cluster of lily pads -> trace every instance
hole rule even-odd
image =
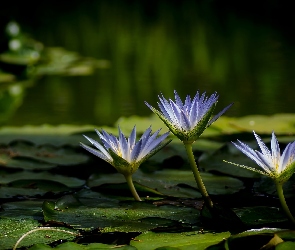
[[[175,101],[166,99],[163,95],[159,96],[158,110],[146,102],[146,104],[164,123],[174,135],[182,141],[186,150],[188,158],[195,180],[204,200],[205,205],[212,214],[214,214],[215,205],[211,199],[202,180],[192,149],[192,144],[201,136],[204,131],[232,106],[232,103],[226,107],[216,115],[212,117],[218,101],[218,96],[216,92],[207,98],[206,93],[200,94],[198,91],[192,99],[189,94],[183,102],[175,90]],[[132,175],[146,159],[152,156],[172,141],[167,139],[169,132],[159,136],[160,130],[153,133],[151,127],[147,128],[138,141],[136,141],[136,129],[135,125],[130,135],[127,139],[119,128],[119,136],[117,137],[103,130],[100,132],[96,130],[101,142],[95,140],[86,136],[85,137],[96,149],[81,143],[81,146],[88,151],[109,163],[120,173],[124,176],[131,192],[135,200],[142,201],[133,184]],[[295,224],[295,221],[286,203],[283,192],[283,184],[291,177],[295,170],[295,142],[289,143],[281,155],[279,144],[274,132],[272,133],[271,146],[270,151],[260,137],[254,131],[254,135],[261,150],[261,152],[254,150],[246,144],[238,140],[234,145],[242,152],[257,164],[261,169],[246,166],[226,161],[232,164],[258,173],[269,177],[274,181],[279,199],[284,210],[289,219]]]

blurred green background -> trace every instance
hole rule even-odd
[[[220,96],[217,111],[232,102],[236,103],[226,115],[241,116],[251,114],[259,114],[290,113],[294,112],[294,68],[295,64],[294,31],[294,17],[291,7],[278,1],[260,1],[254,5],[245,1],[191,1],[187,0],[181,1],[164,0],[160,1],[119,0],[81,1],[44,1],[37,2],[23,1],[7,3],[0,8],[1,31],[0,54],[0,125],[57,124],[64,123],[79,124],[112,125],[119,117],[134,115],[146,116],[152,114],[143,101],[156,105],[158,94],[163,93],[165,97],[172,97],[175,88],[183,99],[187,94],[194,95],[197,90],[210,94],[217,90]]]

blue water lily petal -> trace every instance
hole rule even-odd
[[[193,99],[188,95],[183,103],[181,99],[176,91],[174,91],[175,97],[175,101],[171,100],[172,99],[167,100],[163,95],[159,96],[158,106],[160,110],[158,110],[153,107],[146,102],[145,103],[154,113],[158,115],[161,120],[165,123],[172,133],[185,143],[191,143],[195,141],[204,131],[208,127],[220,117],[224,113],[230,108],[232,104],[229,105],[220,112],[215,116],[211,118],[218,100],[218,96],[216,92],[209,97],[206,97],[206,92],[201,95],[197,92]]]
[[[259,173],[270,177],[279,183],[283,183],[287,181],[292,175],[295,171],[295,142],[289,143],[284,150],[282,156],[280,153],[280,147],[274,132],[272,134],[271,145],[271,149],[270,151],[260,137],[253,131],[258,144],[260,148],[261,152],[254,150],[244,143],[238,140],[238,143],[233,143],[236,147],[251,159],[256,162],[257,165],[264,170],[261,170],[254,168],[230,162],[226,161],[227,162]]]
[[[151,156],[157,152],[171,141],[171,140],[164,142],[164,141],[170,133],[168,132],[158,137],[160,130],[156,131],[153,135],[151,127],[148,128],[143,134],[140,139],[136,143],[136,128],[135,125],[128,139],[125,137],[120,128],[119,128],[119,134],[118,138],[111,134],[109,134],[103,130],[100,133],[97,129],[96,131],[102,143],[100,143],[84,135],[85,138],[93,145],[97,148],[97,150],[90,147],[82,143],[81,144],[82,147],[91,153],[108,162],[115,167],[117,171],[125,175],[129,175],[134,173],[138,168],[141,163]]]

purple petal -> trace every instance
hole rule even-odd
[[[92,148],[82,143],[80,143],[81,146],[89,152],[102,159],[108,162],[112,162],[112,158],[110,156],[108,157],[99,151]]]
[[[272,155],[272,159],[273,165],[277,168],[279,168],[280,156],[281,158],[280,153],[280,151],[279,144],[275,135],[273,131],[272,136],[271,145]]]
[[[207,126],[209,126],[213,123],[222,115],[234,104],[232,103],[230,104],[221,111],[210,120]]]
[[[128,139],[128,142],[129,148],[133,148],[134,144],[135,146],[136,136],[136,127],[135,125]]]
[[[140,139],[135,145],[132,150],[131,153],[130,158],[130,162],[134,162],[137,161],[138,156],[141,151],[142,144],[142,140]]]
[[[148,146],[149,147],[143,148],[138,157],[139,160],[146,156],[148,154],[156,147],[165,139],[166,139],[169,134],[169,132],[167,132],[151,142]]]
[[[236,144],[237,143],[232,142],[235,146],[247,156],[254,161],[262,168],[268,173],[270,173],[270,172],[268,168],[261,160],[258,156],[256,152],[246,144],[238,140],[238,141],[240,145]]]
[[[183,104],[177,92],[175,91],[177,90],[174,90],[176,105],[180,108],[184,107],[183,106]]]
[[[272,158],[271,153],[265,144],[260,137],[261,136],[258,136],[255,132],[254,130],[253,132],[255,137],[260,148],[263,155],[270,159]]]
[[[279,173],[285,170],[286,168],[287,167],[295,161],[295,142],[293,142],[288,144],[283,152],[282,156],[281,157],[278,171]]]
[[[185,111],[181,110],[181,119],[182,117],[181,122],[181,127],[186,130],[189,131],[187,130],[191,130],[190,121],[189,122],[187,115],[183,112]]]
[[[106,155],[107,158],[111,159],[111,157],[107,151],[101,144],[94,140],[84,135],[83,135],[87,140],[97,148],[105,155]]]
[[[129,155],[130,149],[129,151],[128,143],[120,128],[118,126],[119,132],[119,142],[120,150],[119,150],[122,154],[121,156],[122,158],[127,160],[127,162],[130,157]]]

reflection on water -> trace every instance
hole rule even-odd
[[[212,5],[190,1],[184,1],[180,4],[173,1],[151,1],[149,5],[144,1],[129,1],[74,1],[70,7],[65,5],[57,6],[45,1],[44,5],[38,6],[38,10],[29,21],[19,14],[18,19],[29,33],[47,46],[62,46],[69,50],[78,51],[81,55],[110,61],[111,68],[99,69],[92,76],[74,77],[48,76],[42,79],[27,91],[23,104],[8,123],[12,125],[49,123],[53,124],[66,123],[93,123],[98,125],[111,124],[123,115],[151,115],[150,110],[143,104],[144,99],[155,106],[159,92],[172,97],[175,88],[183,98],[187,94],[194,95],[197,90],[206,91],[210,94],[216,90],[220,95],[218,106],[222,107],[231,102],[236,103],[227,114],[237,116],[252,114],[267,114],[293,112],[294,74],[294,48],[281,29],[259,19],[251,19],[251,15],[244,15],[225,9],[219,10]]]

